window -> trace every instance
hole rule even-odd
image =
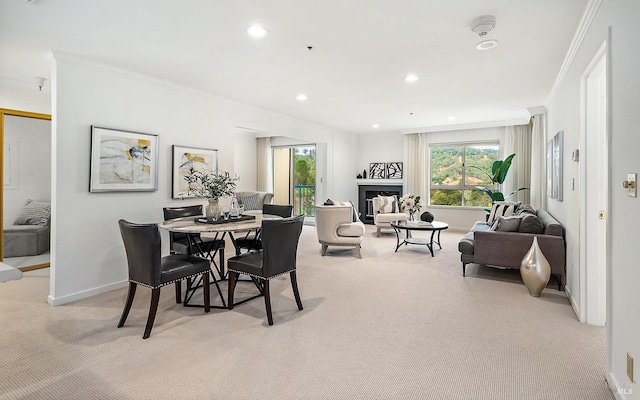
[[[492,164],[498,159],[499,144],[495,142],[483,143],[455,144],[433,146],[430,150],[431,158],[430,205],[464,206],[473,207],[491,207],[491,198],[477,188],[477,186],[487,186],[491,185],[490,176]]]

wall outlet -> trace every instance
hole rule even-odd
[[[630,353],[627,353],[627,369],[626,367],[627,375],[628,377],[631,382],[634,382],[633,375],[633,358]]]

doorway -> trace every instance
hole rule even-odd
[[[581,251],[580,274],[581,301],[580,320],[588,324],[602,326],[606,325],[608,252],[608,228],[607,215],[609,200],[609,175],[608,118],[607,47],[604,43],[582,76],[582,117],[583,125],[581,140],[584,156],[580,161],[581,179],[581,214],[580,245]]]
[[[273,148],[273,170],[274,204],[292,204],[294,207],[294,214],[312,218],[315,217],[316,177],[316,145],[298,145],[300,146],[282,147]]]
[[[49,245],[50,241],[49,231],[51,192],[51,115],[15,110],[0,109],[0,139],[3,148],[1,165],[3,180],[3,190],[0,196],[0,220],[4,229],[0,235],[0,261],[24,271],[49,267],[50,263]],[[30,213],[36,206],[49,206],[46,222],[21,221],[26,205],[30,201]]]

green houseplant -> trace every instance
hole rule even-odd
[[[481,190],[491,198],[492,203],[498,201],[503,201],[515,193],[522,190],[528,190],[528,188],[521,188],[517,189],[505,196],[500,190],[500,185],[502,185],[506,179],[507,175],[512,163],[512,161],[516,154],[515,153],[510,155],[504,160],[495,160],[492,165],[491,174],[475,166],[471,166],[469,167],[477,169],[487,176],[491,182],[490,186],[475,186]]]
[[[204,197],[208,199],[208,204],[205,208],[205,213],[208,221],[215,221],[221,216],[221,210],[218,203],[220,197],[224,197],[231,196],[235,193],[237,182],[240,178],[236,176],[232,178],[228,172],[221,171],[217,174],[210,171],[204,171],[196,170],[192,168],[184,177],[188,184],[187,195],[194,197]]]

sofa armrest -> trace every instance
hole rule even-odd
[[[525,233],[510,232],[482,231],[476,231],[474,234],[474,262],[479,264],[492,265],[517,269],[520,267],[522,260],[530,248],[534,237],[537,236],[539,245],[544,255],[550,263],[552,274],[564,276],[565,266],[565,245],[563,237],[552,235],[537,235]]]

